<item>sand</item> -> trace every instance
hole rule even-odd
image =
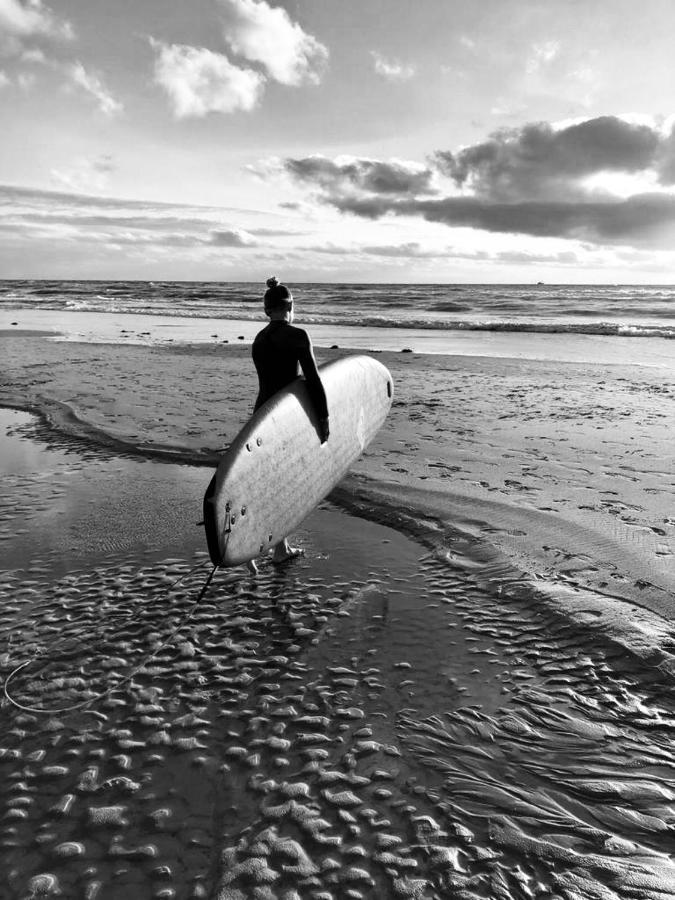
[[[453,357],[394,352],[377,354],[393,374],[397,394],[387,426],[354,469],[353,486],[377,488],[380,498],[396,495],[398,505],[433,508],[437,516],[486,537],[540,577],[565,577],[672,617],[675,586],[674,458],[671,432],[675,421],[675,372],[643,366],[585,364],[479,357]],[[217,344],[148,347],[54,342],[26,336],[4,336],[6,382],[0,394],[2,403],[42,411],[65,431],[160,458],[211,465],[246,420],[257,388],[248,347]],[[329,361],[345,351],[318,349],[318,361]]]
[[[10,682],[11,695],[28,707],[57,709],[105,695],[80,710],[42,715],[3,703],[0,772],[5,783],[0,845],[9,897],[167,898],[520,897],[667,897],[675,893],[669,841],[672,830],[672,619],[675,608],[672,430],[675,384],[667,372],[643,366],[393,353],[377,354],[393,373],[397,397],[388,423],[351,475],[295,536],[307,555],[281,571],[265,563],[256,580],[236,571],[220,575],[198,607],[193,604],[208,569],[196,519],[211,465],[249,414],[256,387],[247,346],[204,344],[174,347],[53,342],[29,332],[4,334],[2,404],[38,411],[44,422],[13,412],[3,450],[6,492],[0,511],[0,546],[5,574],[0,610],[2,679],[26,661]],[[320,362],[345,352],[320,348]]]

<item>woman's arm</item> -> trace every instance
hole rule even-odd
[[[329,437],[329,415],[326,396],[318,371],[310,338],[304,331],[304,339],[299,354],[299,361],[306,381],[311,402],[319,420],[321,442],[324,443]]]

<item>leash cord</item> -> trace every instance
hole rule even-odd
[[[172,642],[175,637],[189,621],[208,590],[218,565],[214,565],[198,596],[187,613],[165,640],[148,655],[142,661],[131,673],[105,690],[85,700],[69,706],[57,708],[46,708],[26,706],[13,697],[9,690],[9,685],[16,675],[33,663],[40,654],[39,652],[13,669],[6,678],[3,685],[3,692],[6,699],[15,707],[23,712],[54,715],[65,713],[80,709],[106,697],[123,685],[129,683],[151,661]],[[169,590],[173,589],[196,570],[203,567],[204,563],[200,563],[181,575],[171,586]]]

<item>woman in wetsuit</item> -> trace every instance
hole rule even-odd
[[[267,290],[264,296],[264,309],[270,320],[269,324],[259,332],[253,343],[252,355],[259,379],[259,390],[254,409],[256,410],[276,393],[298,377],[300,368],[306,380],[310,399],[316,415],[321,443],[325,443],[329,436],[329,417],[325,393],[317,368],[310,338],[304,330],[293,325],[293,298],[289,289],[275,278],[269,278],[267,282]],[[302,552],[290,547],[286,537],[275,546],[272,558],[273,562],[281,562]]]

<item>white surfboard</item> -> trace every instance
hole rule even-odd
[[[322,366],[319,371],[326,394],[330,418],[330,437],[324,444],[320,443],[317,423],[304,378],[299,378],[271,398],[256,412],[234,440],[223,457],[204,497],[204,522],[209,553],[214,565],[231,566],[254,559],[291,533],[339,481],[373,438],[385,420],[392,403],[393,383],[390,373],[381,363],[368,356],[351,356]]]

